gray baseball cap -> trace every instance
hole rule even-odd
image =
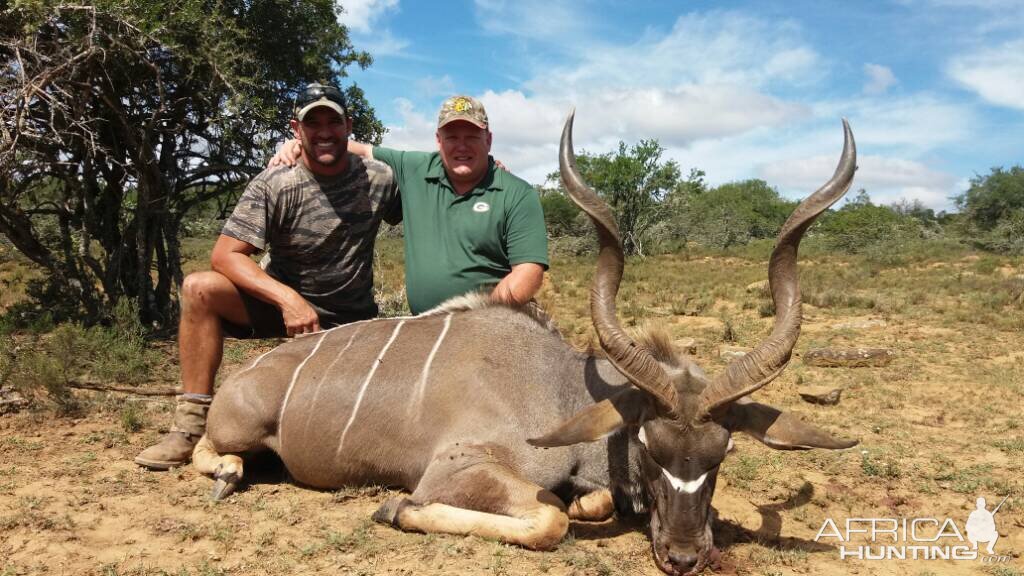
[[[307,113],[314,108],[322,106],[330,108],[343,117],[347,117],[347,108],[344,96],[340,90],[333,86],[316,83],[311,83],[296,97],[295,106],[295,117],[301,122]]]

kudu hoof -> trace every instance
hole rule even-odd
[[[376,522],[393,526],[397,526],[399,512],[403,508],[408,505],[408,499],[405,497],[393,497],[384,502],[373,514],[371,518]]]
[[[216,501],[220,501],[232,494],[235,490],[240,479],[239,474],[235,471],[223,471],[219,468],[215,474],[215,483],[211,491],[210,496],[211,500]]]

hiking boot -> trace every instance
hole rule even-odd
[[[156,470],[164,470],[187,464],[190,460],[195,445],[205,432],[206,418],[210,403],[210,399],[199,399],[191,397],[179,396],[172,426],[168,434],[163,437],[160,442],[142,451],[134,460],[139,465]]]

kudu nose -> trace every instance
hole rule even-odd
[[[671,564],[677,574],[682,574],[688,572],[697,564],[698,558],[697,556],[686,553],[672,553],[670,552],[668,556]]]

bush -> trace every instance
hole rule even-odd
[[[974,239],[974,244],[980,248],[1001,254],[1014,255],[1024,255],[1024,209],[1018,209],[1005,213],[991,230],[977,235]]]
[[[917,218],[907,215],[902,215],[890,207],[873,205],[865,192],[861,191],[857,198],[840,209],[823,215],[815,233],[827,249],[850,254],[865,254],[871,259],[879,259],[883,265],[892,257],[899,257],[901,252],[898,247],[924,237],[924,227]]]
[[[582,211],[567,197],[559,191],[548,191],[540,197],[548,234],[553,237],[576,236],[581,236],[590,232],[589,227],[581,228],[578,218]]]
[[[989,175],[972,178],[970,188],[955,199],[962,213],[960,231],[964,238],[975,247],[1004,254],[1024,254],[1024,167],[1015,166],[1008,170],[993,168]]]
[[[728,184],[697,194],[691,195],[674,210],[673,219],[676,229],[685,233],[687,239],[712,248],[727,248],[744,245],[755,239],[774,238],[797,203],[782,199],[776,190],[762,180],[748,180]]]
[[[1024,208],[1024,167],[1015,166],[1008,170],[993,168],[989,175],[976,177],[971,180],[969,189],[955,199],[965,216],[973,225],[982,230],[992,230],[1004,219]]]
[[[40,331],[19,335],[13,333],[8,322],[0,332],[0,385],[11,384],[30,398],[47,398],[60,414],[70,414],[80,411],[81,405],[68,385],[74,382],[92,380],[133,384],[138,384],[148,378],[150,368],[154,362],[155,353],[146,347],[144,329],[138,319],[137,305],[131,300],[123,299],[116,305],[108,326],[85,327],[75,323],[61,324],[45,335]]]
[[[565,236],[552,238],[549,244],[551,253],[556,254],[570,256],[584,256],[596,254],[598,246],[598,241],[594,235],[588,236]]]

